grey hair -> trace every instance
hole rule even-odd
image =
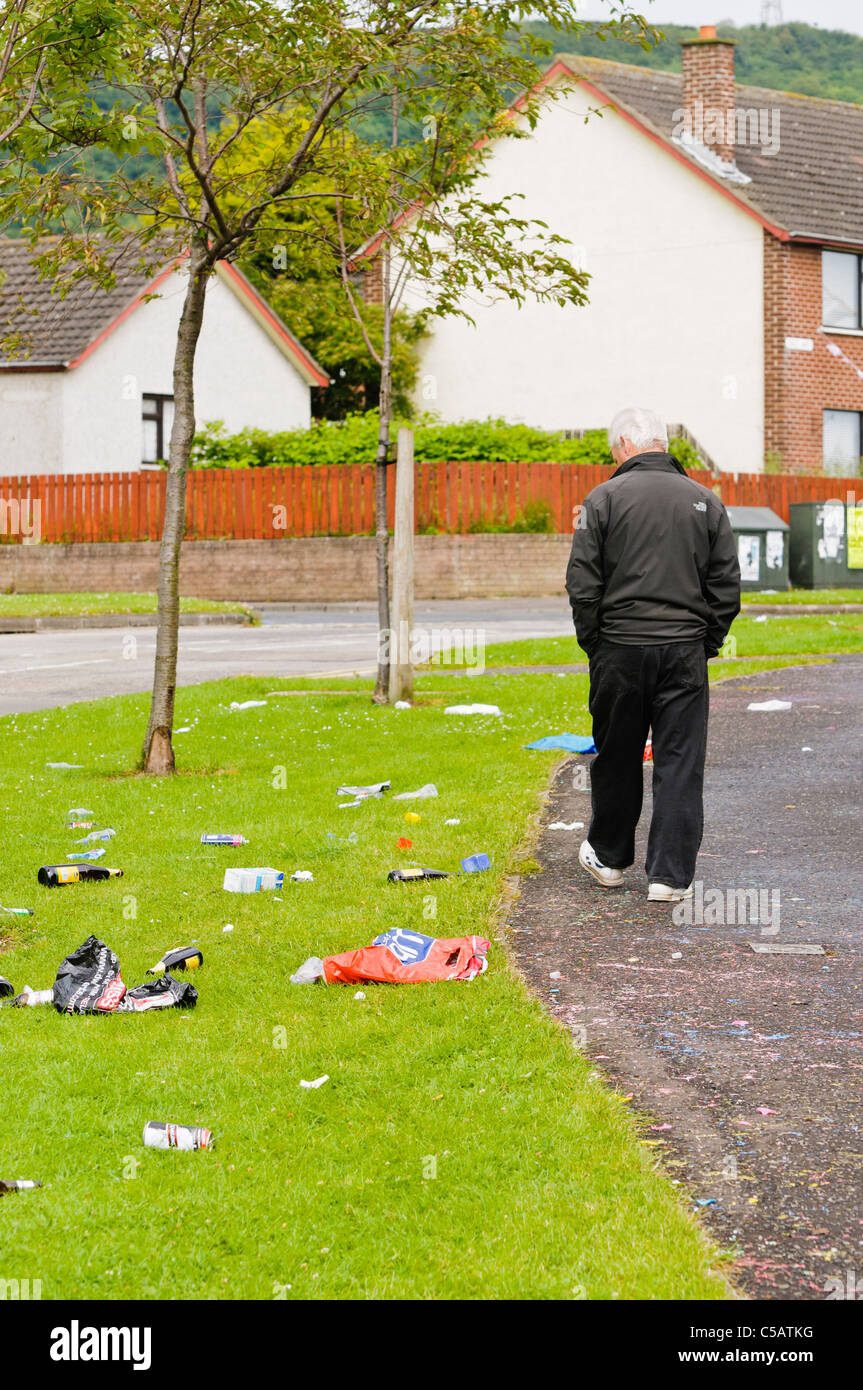
[[[635,407],[628,407],[616,413],[608,429],[608,441],[611,448],[618,446],[623,438],[627,439],[637,448],[646,448],[651,445],[658,445],[667,451],[668,443],[667,428],[660,416],[652,410]]]

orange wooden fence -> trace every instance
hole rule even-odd
[[[212,469],[194,470],[188,476],[185,535],[190,539],[268,539],[284,537],[370,535],[374,527],[374,466],[362,464],[301,466],[235,470]],[[52,543],[157,540],[161,535],[166,478],[163,472],[142,472],[0,477],[0,542],[34,539]],[[533,502],[549,506],[554,531],[565,534],[573,528],[575,509],[591,489],[611,475],[611,467],[552,463],[422,462],[417,465],[416,520],[418,533],[455,532],[513,527]],[[725,474],[717,485],[705,471],[689,475],[708,486],[715,486],[726,505],[769,506],[787,521],[789,504],[855,495],[863,499],[863,480],[789,475]],[[389,472],[389,510],[392,524],[394,469]]]

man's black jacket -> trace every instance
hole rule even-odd
[[[702,639],[709,656],[716,655],[740,607],[740,573],[733,533],[724,506],[710,490],[688,478],[679,462],[669,453],[647,452],[632,457],[586,497],[575,531],[566,580],[579,643],[589,655],[602,638],[625,645],[650,645]]]

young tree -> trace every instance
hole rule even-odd
[[[44,258],[45,269],[110,276],[123,253],[163,263],[182,254],[186,285],[174,360],[174,413],[159,567],[157,644],[151,709],[143,747],[143,769],[160,775],[174,771],[172,736],[177,664],[180,548],[185,524],[186,475],[195,426],[194,365],[209,281],[217,263],[247,254],[267,236],[267,216],[274,208],[311,206],[325,194],[352,208],[370,232],[384,225],[389,249],[405,197],[415,204],[432,188],[437,200],[410,244],[410,265],[431,282],[444,267],[450,276],[439,288],[433,312],[458,312],[462,290],[477,284],[521,298],[527,273],[572,303],[583,293],[583,280],[559,252],[553,234],[538,246],[530,224],[513,216],[505,204],[476,201],[463,131],[497,110],[504,85],[528,86],[536,74],[530,43],[510,40],[528,14],[560,28],[574,22],[575,0],[539,0],[528,7],[513,0],[199,0],[128,0],[120,50],[102,66],[103,82],[116,101],[103,118],[103,142],[132,159],[144,151],[159,158],[162,176],[128,175],[122,163],[106,182],[80,154],[76,132],[37,102],[27,120],[48,134],[48,163],[34,164],[18,198],[38,224],[69,228]],[[342,139],[380,99],[386,92],[409,113],[437,111],[448,138],[437,139],[423,178],[396,142],[359,142]],[[387,398],[391,340],[382,344],[382,394]],[[527,95],[523,110],[528,126],[535,121],[539,97]],[[451,231],[451,251],[439,255],[435,240],[440,229]],[[290,132],[285,144],[265,138],[280,121]],[[231,170],[241,155],[246,172],[239,186]],[[386,529],[385,500],[378,510],[379,535]]]

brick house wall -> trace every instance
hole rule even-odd
[[[826,342],[833,341],[854,364],[863,370],[863,336],[832,329],[821,333],[822,309],[821,247],[784,243],[766,231],[764,235],[765,393],[765,457],[784,473],[813,473],[821,470],[823,459],[823,411],[827,409],[863,411],[863,383],[847,364],[829,353]],[[786,347],[787,337],[813,341],[811,352]]]

